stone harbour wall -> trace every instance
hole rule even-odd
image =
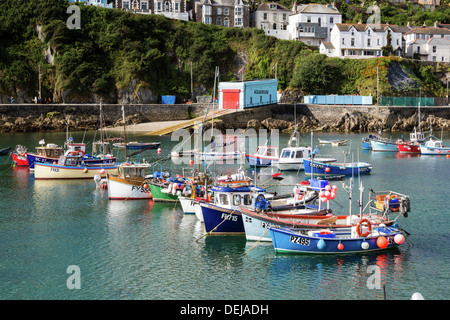
[[[254,108],[227,114],[214,122],[214,127],[225,132],[225,129],[245,129],[249,128],[260,129],[278,129],[282,132],[288,133],[292,131],[296,122],[300,131],[306,132],[312,131],[363,132],[374,132],[389,129],[393,131],[411,131],[414,127],[418,127],[418,115],[419,111],[417,107],[349,106],[290,104],[279,104]],[[100,104],[2,104],[0,108],[0,133],[29,132],[75,131],[94,130],[99,127]],[[164,121],[187,120],[204,115],[209,104],[177,104],[173,105],[151,104],[135,104],[125,106],[126,125]],[[420,107],[422,130],[428,130],[431,124],[433,130],[450,130],[450,107]],[[113,104],[102,104],[104,123],[105,127],[122,126],[122,116],[121,105]],[[296,110],[296,115],[294,120],[294,110]]]

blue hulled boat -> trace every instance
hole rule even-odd
[[[396,142],[389,140],[377,139],[379,140],[371,140],[371,145],[372,151],[391,152],[397,152],[398,150],[397,142]]]
[[[330,163],[325,163],[314,161],[310,159],[304,159],[303,162],[306,176],[311,174],[319,176],[332,175],[349,175],[366,174],[370,174],[372,167],[370,163],[364,162],[337,163],[336,162]]]
[[[216,186],[211,189],[214,194],[214,203],[200,202],[203,219],[206,232],[210,234],[244,234],[245,232],[239,206],[251,206],[253,202],[253,198],[261,194],[265,193],[265,189],[258,187],[251,186],[231,187]]]
[[[251,166],[257,166],[262,167],[267,166],[271,166],[273,162],[279,161],[278,148],[279,147],[267,146],[267,142],[266,145],[260,146],[258,146],[257,150],[254,155],[246,154],[246,156],[247,160]]]
[[[320,231],[321,230],[304,230],[284,228],[277,228],[273,227],[269,229],[271,235],[274,248],[276,252],[292,253],[321,254],[352,253],[374,251],[388,249],[398,246],[404,242],[405,238],[397,225],[391,227],[379,226],[374,228],[370,235],[364,237],[358,236],[353,234],[355,227],[344,229]]]

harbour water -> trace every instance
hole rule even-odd
[[[361,139],[368,134],[315,133],[316,138],[349,140],[348,146],[335,147],[327,145],[319,146],[321,153],[334,155],[338,160],[343,160],[345,150],[350,152],[347,158],[372,163],[372,174],[360,178],[363,183],[367,200],[369,190],[393,190],[411,196],[411,211],[408,218],[399,217],[398,224],[411,235],[400,248],[379,253],[336,255],[298,255],[276,254],[271,243],[246,242],[245,236],[204,236],[204,228],[194,215],[185,215],[179,205],[138,201],[109,201],[106,192],[96,188],[94,181],[36,181],[27,168],[12,167],[12,159],[7,156],[0,156],[0,299],[152,299],[175,300],[317,300],[335,299],[360,300],[409,299],[417,291],[427,299],[450,299],[450,240],[448,211],[450,180],[450,159],[444,156],[417,156],[361,151]],[[26,145],[31,152],[41,138],[48,143],[64,144],[65,133],[0,134],[0,147]],[[164,171],[182,173],[180,165],[175,165],[168,157],[175,143],[169,137],[134,136],[130,140],[161,141],[161,155],[154,150],[144,152],[141,156],[151,163],[159,159]],[[331,205],[335,214],[348,214],[348,195],[342,188],[342,183],[349,184],[349,178],[331,183],[338,185],[338,195]],[[292,185],[305,179],[304,172],[285,172],[279,185]],[[72,272],[68,271],[69,266],[78,266],[80,273],[80,289],[70,289],[67,284]],[[76,142],[93,140],[94,133],[72,133]],[[352,205],[357,213],[358,183],[356,178]],[[268,190],[291,191],[293,186],[281,187]],[[374,270],[378,270],[380,283],[373,282]],[[280,146],[286,145],[289,136],[281,136]],[[450,133],[443,133],[444,142],[450,143]],[[310,145],[310,135],[302,135],[305,144]],[[216,170],[230,170],[230,166],[216,166]],[[394,139],[402,134],[392,133]]]

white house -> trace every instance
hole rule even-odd
[[[376,25],[358,24],[348,24],[338,23],[333,27],[330,38],[331,41],[321,44],[319,48],[321,53],[331,57],[364,58],[369,58],[378,56],[382,56],[382,47],[388,45],[388,34],[390,34],[390,42],[396,55],[402,55],[404,48],[404,44],[402,40],[402,31],[404,27],[400,27],[396,25],[380,24]]]
[[[289,32],[287,29],[289,22],[289,16],[292,12],[285,7],[277,3],[261,3],[257,9],[251,12],[250,19],[250,26],[255,27],[259,29],[263,29],[266,35],[276,37],[285,40],[289,40]]]
[[[450,39],[450,30],[446,28],[438,27],[429,27],[424,26],[420,27],[414,27],[410,30],[404,34],[405,41],[407,46],[412,42],[415,40],[419,39],[423,39],[427,40],[433,38],[441,38]]]
[[[158,14],[166,16],[164,17],[175,19],[187,21],[189,20],[189,15],[186,0],[114,0],[114,7],[118,9],[135,13],[144,14]]]
[[[419,59],[424,61],[445,62],[450,62],[450,40],[445,38],[440,38],[434,37],[429,39],[417,39],[410,43],[407,49],[406,55],[409,57]]]
[[[342,22],[342,14],[336,9],[330,5],[313,4],[297,5],[294,1],[293,12],[289,17],[289,22],[288,29],[290,36],[290,40],[294,40],[301,41],[308,45],[318,46],[323,42],[330,41],[330,37],[331,31],[335,24]]]

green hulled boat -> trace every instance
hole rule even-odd
[[[176,202],[178,199],[178,195],[175,194],[175,195],[170,192],[165,193],[161,190],[167,190],[167,186],[168,185],[155,182],[148,182],[148,184],[152,197],[153,201],[164,202]]]

